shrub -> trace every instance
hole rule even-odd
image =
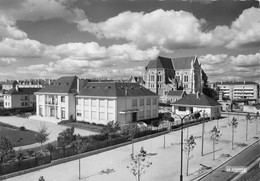
[[[23,126],[21,126],[20,129],[21,131],[25,131],[27,129]]]

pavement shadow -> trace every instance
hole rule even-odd
[[[214,153],[212,152],[214,151],[210,152],[203,154],[203,156],[208,155]],[[215,149],[215,153],[222,150],[224,149],[217,149],[216,151]]]

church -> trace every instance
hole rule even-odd
[[[166,57],[159,56],[153,60],[150,60],[148,64],[145,68],[144,79],[145,87],[149,89],[160,96],[161,101],[164,102],[165,96],[171,91],[184,90],[187,94],[191,93],[202,92],[202,70],[201,65],[198,60],[197,56],[191,57],[170,58]]]

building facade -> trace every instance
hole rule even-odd
[[[80,92],[76,97],[76,110],[77,120],[80,121],[93,122],[99,124],[106,124],[110,121],[118,121],[122,125],[142,120],[154,118],[158,118],[158,96],[154,93],[140,85],[136,83],[109,82],[108,82],[93,82],[87,84]]]
[[[195,94],[189,94],[183,97],[182,99],[178,100],[172,104],[172,112],[181,116],[181,117],[185,117],[183,116],[193,113],[197,111],[201,111],[201,116],[205,116],[205,118],[209,117],[211,119],[215,119],[220,117],[221,115],[221,104],[205,95],[201,93],[197,93]],[[179,119],[179,117],[177,115],[175,118]]]
[[[173,89],[175,91],[179,89],[183,89],[187,94],[191,93],[202,92],[202,71],[201,66],[198,61],[197,57],[187,57],[175,58],[173,59],[159,56],[154,60],[150,60],[148,64],[145,69],[144,79],[145,81],[145,87],[156,93],[164,99],[166,94]]]
[[[216,89],[223,94],[223,97],[226,97],[232,100],[241,99],[255,99],[259,98],[259,84],[255,83],[256,82],[240,81],[228,81],[224,82],[216,82],[215,85]]]
[[[57,118],[57,122],[63,120],[75,119],[76,118],[75,103],[75,96],[79,91],[82,86],[84,86],[85,81],[83,80],[79,80],[79,78],[75,76],[69,76],[67,77],[62,77],[58,79],[54,82],[49,85],[47,85],[42,89],[35,93],[37,105],[36,106],[36,115],[42,116],[45,117],[52,117]]]
[[[4,108],[18,108],[35,107],[36,105],[36,96],[33,94],[41,89],[37,88],[19,88],[17,87],[10,90],[6,93],[4,95]]]

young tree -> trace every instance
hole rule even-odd
[[[7,137],[0,137],[0,163],[3,163],[4,162],[6,157],[8,156],[13,152],[14,152],[13,146],[12,145],[10,141]]]
[[[187,156],[187,165],[186,176],[188,176],[189,162],[189,161],[192,157],[192,155],[190,155],[191,152],[194,148],[196,144],[195,140],[192,134],[190,137],[190,138],[185,140],[184,146],[184,150]]]
[[[203,150],[204,152],[204,139],[205,125],[205,109],[203,112],[203,118],[202,131],[202,142],[201,155],[202,157],[204,155]]]
[[[259,116],[259,112],[257,112],[255,117],[256,127],[256,136],[258,133],[258,122]]]
[[[236,127],[237,129],[238,123],[238,122],[236,118],[234,116],[230,124],[232,127],[232,151],[234,149],[233,144],[234,146],[234,134]]]
[[[137,125],[135,124],[129,124],[125,129],[125,133],[129,135],[129,139],[132,141],[132,155],[134,155],[134,138],[136,134],[139,130]]]
[[[74,127],[70,127],[72,128],[66,128],[68,129],[64,130],[60,133],[59,134],[57,140],[57,146],[63,149],[63,154],[65,154],[65,149],[69,147],[73,146],[74,142],[76,139],[76,135],[74,133]]]
[[[43,150],[43,143],[44,143],[49,139],[48,137],[50,133],[46,132],[48,131],[48,126],[47,128],[46,124],[40,124],[40,127],[38,129],[38,133],[36,133],[36,142],[37,142],[41,144],[41,153]]]
[[[212,137],[210,137],[212,141],[213,145],[213,160],[215,160],[215,143],[216,145],[218,141],[220,136],[221,136],[220,132],[215,125],[211,131],[210,130],[211,136]]]
[[[146,160],[147,156],[147,152],[142,148],[144,147],[141,147],[140,152],[134,156],[132,154],[131,157],[132,161],[131,166],[127,166],[128,169],[130,169],[130,171],[135,177],[137,181],[139,181],[141,180],[141,176],[146,173],[144,172],[146,171],[145,169],[150,167],[152,164],[153,163]]]
[[[103,128],[101,132],[105,134],[108,134],[109,138],[113,137],[114,135],[118,134],[121,129],[121,128],[118,122],[113,121],[109,121],[105,127]]]

